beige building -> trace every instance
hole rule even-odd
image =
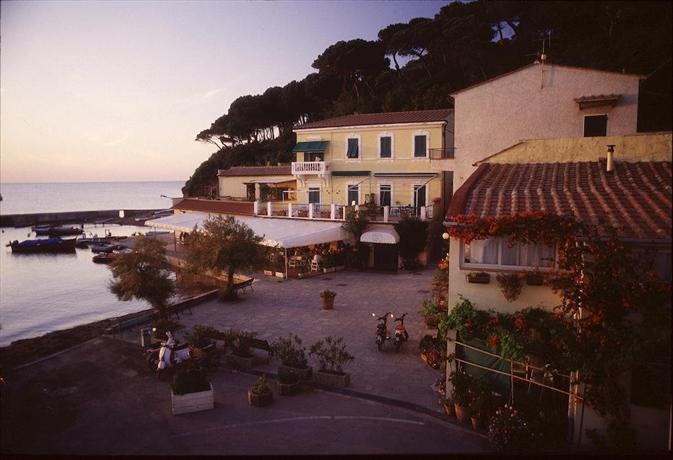
[[[228,199],[252,201],[289,201],[294,199],[294,193],[296,189],[296,180],[291,174],[290,165],[280,166],[237,166],[224,170],[218,170],[218,187],[220,199]]]
[[[476,170],[455,193],[447,215],[449,226],[455,216],[473,214],[479,218],[500,217],[517,213],[542,211],[553,214],[571,216],[593,225],[603,221],[621,229],[620,238],[637,247],[647,247],[656,253],[656,267],[661,280],[671,282],[671,184],[672,164],[671,132],[606,137],[547,139],[523,142],[479,162]],[[480,309],[511,313],[527,307],[539,307],[550,311],[562,301],[548,286],[524,285],[520,295],[511,303],[505,299],[495,279],[499,273],[525,273],[536,270],[543,272],[551,270],[558,265],[556,248],[535,244],[509,246],[506,239],[491,238],[466,244],[453,238],[450,243],[448,300],[450,308],[464,296]],[[624,386],[629,390],[631,422],[637,432],[639,445],[658,449],[667,447],[670,428],[670,403],[661,408],[641,405],[635,395],[639,389],[631,383],[631,376],[624,376]],[[604,422],[594,411],[575,402],[569,407],[569,414],[574,421],[575,440],[579,439],[580,419],[584,430],[595,428],[600,432],[605,429]],[[486,272],[491,278],[485,283],[470,281],[468,274]],[[608,144],[613,146],[613,159],[608,158]],[[455,351],[455,342],[449,342],[449,352]]]
[[[637,113],[640,76],[552,64],[532,64],[516,70],[453,93],[455,116],[455,157],[437,163],[442,170],[454,171],[454,190],[458,189],[476,168],[473,164],[487,156],[508,148],[522,140],[531,139],[618,136],[632,134],[637,132]]]

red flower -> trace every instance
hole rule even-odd
[[[519,329],[521,329],[525,327],[526,323],[524,318],[522,317],[517,317],[514,321],[514,325]]]
[[[488,339],[488,343],[492,348],[496,348],[498,343],[498,339],[497,335],[491,335]]]

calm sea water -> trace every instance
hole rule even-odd
[[[100,210],[135,209],[155,209],[170,208],[171,200],[160,196],[177,197],[182,196],[181,189],[185,182],[172,181],[170,182],[102,182],[80,183],[0,183],[0,193],[4,199],[0,203],[0,214],[27,214],[31,213]]]
[[[0,236],[0,343],[2,347],[15,340],[39,336],[49,332],[146,309],[150,305],[140,301],[120,302],[107,288],[111,275],[106,265],[93,263],[91,249],[77,249],[75,254],[13,254],[7,244],[11,241],[35,237],[29,228],[2,228]],[[152,182],[146,183],[10,184],[0,184],[0,192],[3,198],[0,207],[1,214],[17,214],[52,211],[123,209],[158,209],[170,207],[171,202],[159,195],[180,196],[181,182]],[[108,225],[84,225],[87,236],[94,233],[103,236],[108,229],[115,235],[129,235],[138,231],[144,233],[152,229],[148,227]]]

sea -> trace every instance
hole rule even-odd
[[[91,249],[76,249],[75,254],[13,254],[7,244],[15,239],[21,241],[35,236],[30,227],[15,228],[5,227],[0,230],[0,346],[5,346],[16,340],[40,336],[46,333],[150,308],[144,300],[120,301],[107,289],[112,275],[106,265],[93,263]],[[180,197],[184,181],[164,182],[107,182],[85,183],[0,183],[0,215],[93,210],[148,209],[168,209],[171,205],[170,197]],[[136,232],[146,233],[151,228],[126,225],[84,224],[85,236],[95,235],[102,236],[108,231],[117,236],[130,235]]]

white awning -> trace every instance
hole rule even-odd
[[[267,246],[289,248],[325,243],[344,240],[349,238],[349,234],[343,229],[340,222],[319,221],[292,219],[258,217],[248,216],[232,216],[238,221],[246,224],[258,235],[264,238],[261,243]],[[209,214],[192,212],[192,213],[175,214],[171,216],[146,221],[144,225],[156,228],[162,228],[175,231],[190,232],[196,227],[200,229],[204,221],[209,218]]]
[[[365,232],[361,236],[360,241],[364,243],[396,244],[400,242],[400,237],[393,227],[378,227]]]

